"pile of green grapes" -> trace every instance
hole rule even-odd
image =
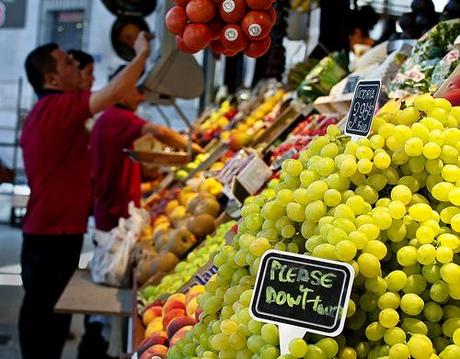
[[[206,292],[198,298],[203,312],[193,330],[168,351],[168,358],[273,359],[280,357],[277,326],[252,320],[248,309],[261,256],[270,248],[351,263],[356,273],[344,331],[336,338],[313,335],[293,339],[289,346],[290,353],[280,358],[341,359],[367,358],[374,359],[460,359],[460,353],[460,216],[460,108],[451,106],[448,101],[421,94],[411,103],[392,102],[383,107],[374,121],[371,137],[353,142],[332,126],[328,128],[327,135],[316,138],[298,158],[284,161],[279,183],[246,201],[241,211],[243,218],[233,245],[223,247],[214,259],[218,272],[215,279],[206,284]]]

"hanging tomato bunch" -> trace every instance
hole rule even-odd
[[[208,47],[215,53],[227,56],[234,56],[243,51],[247,56],[256,58],[265,54],[270,47],[271,43],[270,33],[276,20],[276,12],[273,8],[274,0],[174,0],[175,6],[170,9],[166,15],[165,21],[167,29],[176,36],[177,46],[182,52],[195,53]]]

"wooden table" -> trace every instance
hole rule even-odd
[[[85,270],[77,270],[72,277],[60,298],[55,307],[55,312],[64,313],[97,314],[102,315],[126,317],[130,317],[133,305],[133,298],[132,289],[123,289],[106,286],[92,282],[89,272]]]
[[[133,289],[128,288],[124,289],[106,286],[92,282],[89,271],[80,269],[75,272],[58,301],[55,307],[55,312],[62,313],[98,315],[121,317],[128,318],[128,338],[122,339],[126,343],[119,348],[131,352],[135,344],[131,335],[133,324],[133,309],[135,301],[133,294]],[[124,332],[120,323],[119,327],[120,333]]]

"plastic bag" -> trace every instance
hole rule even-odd
[[[149,217],[148,212],[143,209],[136,208],[132,202],[129,205],[129,211],[130,217],[126,219],[120,218],[118,226],[109,232],[95,231],[95,240],[97,244],[93,257],[89,264],[91,276],[94,282],[119,287],[126,287],[130,285],[131,277],[131,269],[132,265],[131,252],[135,244],[139,239],[143,230],[149,223]]]

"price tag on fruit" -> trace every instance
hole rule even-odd
[[[295,338],[303,338],[306,332],[314,333],[333,337],[339,335],[343,329],[354,276],[353,266],[345,263],[275,250],[269,250],[262,257],[250,306],[251,316],[257,320],[279,325],[281,355],[288,354],[289,342]]]
[[[345,128],[345,133],[353,138],[367,137],[370,132],[378,98],[379,96],[381,84],[380,80],[373,80],[371,81],[360,81],[357,85],[354,94]]]

